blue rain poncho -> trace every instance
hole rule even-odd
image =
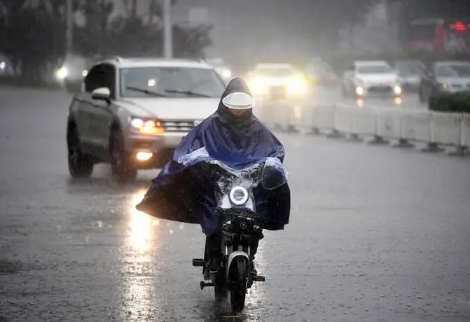
[[[201,163],[216,159],[231,169],[243,169],[257,163],[264,162],[268,158],[276,158],[283,162],[285,154],[284,147],[269,129],[252,113],[252,109],[247,110],[243,116],[233,116],[222,101],[227,95],[237,92],[242,92],[251,95],[246,83],[240,79],[234,79],[228,85],[221,98],[217,111],[194,128],[179,145],[175,151],[171,160],[152,181],[152,184],[141,203],[137,205],[137,209],[154,217],[186,223],[200,224],[204,233],[209,236],[217,226],[217,220],[214,215],[218,205],[219,197],[216,187],[215,177],[208,173],[201,173]],[[253,192],[255,197],[257,214],[265,218],[267,222],[263,228],[270,230],[281,230],[289,222],[290,210],[290,190],[287,183],[273,190],[266,190],[260,185],[255,188]],[[189,162],[180,162],[198,150],[205,150],[206,158],[195,159]]]

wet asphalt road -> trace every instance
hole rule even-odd
[[[132,210],[157,172],[143,172],[135,184],[124,187],[112,183],[107,165],[97,167],[92,179],[76,182],[69,180],[66,164],[65,124],[69,99],[66,94],[50,91],[0,88],[0,321],[348,321],[397,321],[469,322],[470,316],[470,160],[370,145],[296,134],[278,134],[286,149],[293,203],[290,225],[282,232],[266,232],[257,257],[258,271],[267,276],[267,282],[255,285],[248,295],[246,311],[238,318],[230,317],[227,307],[215,307],[211,289],[199,290],[200,270],[191,266],[191,259],[202,255],[204,238],[199,227],[154,219]]]

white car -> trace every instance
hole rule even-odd
[[[259,64],[255,66],[254,70],[248,73],[248,82],[253,95],[260,99],[270,101],[294,100],[303,99],[305,96],[308,88],[306,79],[304,75],[289,64],[268,64]]]
[[[343,96],[346,97],[352,96],[361,97],[375,95],[401,96],[402,92],[402,83],[398,72],[391,67],[386,61],[356,61],[353,67],[346,71],[343,75],[341,87]]]
[[[73,178],[88,177],[92,174],[94,163],[111,163],[113,176],[122,182],[136,180],[137,170],[160,168],[170,159],[174,150],[189,131],[193,129],[198,123],[216,111],[220,97],[225,89],[224,83],[212,67],[200,61],[151,59],[124,59],[117,57],[112,59],[105,60],[93,65],[84,80],[81,93],[74,95],[69,110],[67,130],[68,160],[70,174]]]

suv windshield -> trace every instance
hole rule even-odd
[[[451,65],[445,65],[437,66],[436,69],[436,76],[441,77],[470,77],[470,64],[455,64]]]
[[[389,73],[393,72],[393,70],[390,66],[384,65],[366,65],[364,66],[360,66],[357,68],[357,72],[360,74],[376,74]]]
[[[180,67],[135,67],[133,68],[124,68],[120,70],[120,89],[122,97],[154,97],[158,96],[175,97],[220,97],[225,89],[225,86],[213,69]]]

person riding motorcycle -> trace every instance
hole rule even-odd
[[[192,130],[180,144],[175,151],[172,159],[162,170],[156,178],[152,180],[152,184],[141,203],[136,206],[138,210],[155,217],[186,223],[200,224],[203,232],[206,236],[206,258],[213,258],[210,267],[216,266],[220,253],[220,243],[221,233],[218,219],[214,214],[217,204],[216,199],[208,187],[207,179],[202,180],[195,174],[193,169],[184,165],[178,160],[201,148],[205,148],[210,156],[234,168],[240,168],[266,158],[271,157],[278,158],[282,164],[285,154],[284,147],[269,129],[253,114],[254,100],[246,83],[241,79],[235,78],[227,86],[222,96],[216,111]],[[256,208],[260,215],[270,219],[270,224],[263,228],[269,230],[282,230],[289,223],[290,209],[290,191],[288,185],[284,185],[274,191],[260,191],[260,197],[257,201]],[[250,259],[252,272],[256,274],[253,263],[259,242],[264,236],[260,229],[257,237],[252,242]]]

